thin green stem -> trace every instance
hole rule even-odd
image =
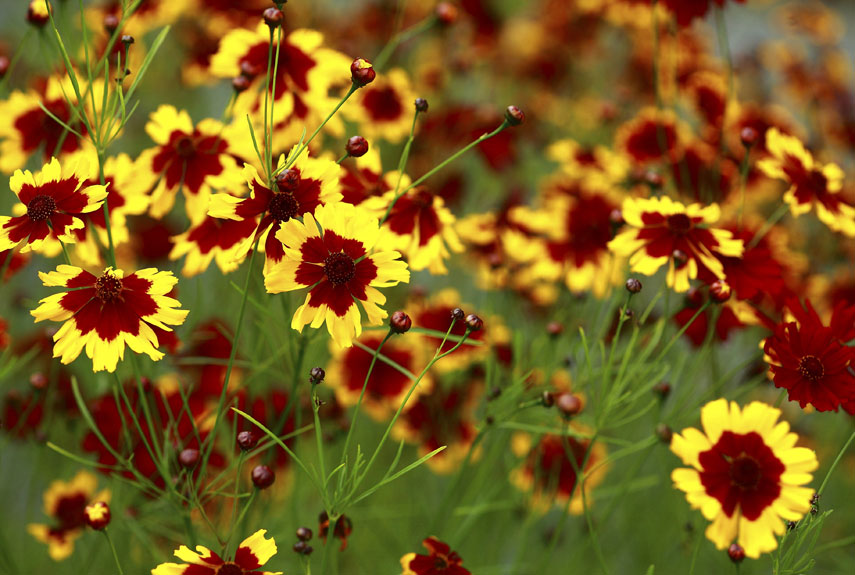
[[[373,62],[373,67],[378,70],[384,68],[387,62],[399,45],[428,30],[439,22],[435,14],[431,15],[403,31],[397,32],[387,43],[378,55]]]
[[[789,210],[789,204],[783,203],[770,217],[752,239],[746,247],[747,250],[757,246],[763,238],[783,217]]]
[[[855,439],[855,432],[853,432],[848,439],[837,455],[821,484],[816,494],[821,496],[832,474],[840,462],[849,447]]]
[[[103,528],[103,532],[110,548],[118,571],[119,575],[125,575],[115,547],[111,537],[110,536],[107,528]]]

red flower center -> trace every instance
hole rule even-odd
[[[292,193],[284,193],[280,192],[274,194],[269,203],[268,207],[268,211],[271,216],[277,220],[284,222],[293,218],[299,214],[300,204]]]
[[[448,567],[448,563],[444,556],[436,556],[435,559],[435,568],[438,569],[442,570],[447,568]]]
[[[355,274],[355,264],[352,258],[343,252],[340,252],[329,255],[324,262],[324,272],[330,282],[337,286],[345,284],[354,278]]]
[[[120,295],[123,289],[123,286],[121,280],[112,275],[107,273],[97,279],[95,283],[96,295],[101,301],[107,303],[120,299]]]
[[[814,382],[820,379],[824,376],[825,372],[824,366],[820,359],[812,355],[807,355],[800,358],[798,370],[803,377],[813,382]]]
[[[244,570],[233,562],[227,562],[220,566],[219,567],[216,572],[216,575],[244,575]]]
[[[196,153],[195,144],[192,138],[185,136],[180,138],[179,138],[175,144],[175,149],[178,155],[183,158],[188,158],[192,157]]]
[[[678,213],[667,216],[667,224],[670,230],[678,234],[684,234],[690,231],[692,227],[692,221],[686,214]]]
[[[45,195],[38,195],[31,200],[27,207],[27,214],[32,221],[36,222],[43,221],[51,217],[56,211],[56,205],[55,201],[52,197]]]
[[[760,467],[756,460],[744,453],[732,461],[730,471],[730,475],[734,486],[747,490],[754,489],[760,481],[762,474]]]

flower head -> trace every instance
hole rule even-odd
[[[814,451],[795,445],[798,439],[786,422],[777,422],[781,411],[760,402],[753,402],[743,409],[733,402],[719,399],[705,405],[700,412],[703,431],[690,427],[673,436],[670,449],[690,468],[675,468],[671,476],[676,488],[685,492],[688,502],[712,522],[706,531],[706,536],[720,549],[726,549],[734,540],[744,548],[746,556],[754,558],[777,547],[776,535],[781,535],[786,531],[784,520],[799,520],[810,508],[810,500],[813,490],[802,485],[810,482],[818,463]]]
[[[42,251],[51,256],[57,255],[61,249],[60,242],[75,243],[74,231],[85,227],[81,215],[98,210],[107,196],[106,186],[97,185],[84,185],[90,177],[89,164],[81,159],[73,169],[63,169],[54,157],[39,173],[17,170],[10,180],[10,186],[20,202],[14,209],[19,215],[12,217],[0,216],[0,251],[8,250],[22,243],[21,252],[33,250]]]
[[[449,545],[432,536],[423,540],[422,544],[428,551],[427,555],[412,553],[402,556],[401,561],[403,571],[401,575],[470,575],[469,571],[462,567],[462,559],[457,552],[452,551]]]
[[[622,215],[629,228],[620,233],[608,245],[615,255],[630,256],[630,267],[635,272],[651,276],[665,264],[669,264],[667,284],[680,293],[689,290],[689,280],[698,278],[699,268],[720,279],[724,277],[723,265],[716,255],[740,257],[744,250],[743,242],[734,238],[730,231],[708,227],[719,219],[720,209],[716,204],[705,207],[699,204],[684,205],[666,197],[645,199],[628,198],[623,202]],[[681,254],[679,259],[684,261],[676,261],[675,253]]]
[[[308,323],[316,329],[325,323],[332,338],[339,346],[347,347],[362,333],[360,306],[363,308],[371,325],[379,325],[388,314],[378,306],[385,303],[386,297],[376,288],[387,287],[410,281],[406,263],[400,260],[400,253],[393,251],[372,251],[380,236],[380,228],[377,220],[362,210],[348,204],[338,203],[318,207],[313,215],[307,212],[302,221],[291,219],[282,223],[275,237],[284,245],[283,259],[272,266],[265,278],[266,291],[273,293],[309,288],[305,303],[296,310],[291,327],[301,332]]]
[[[206,547],[198,545],[195,552],[183,545],[174,552],[175,556],[186,564],[164,563],[150,571],[152,575],[281,575],[281,572],[258,571],[278,552],[274,539],[265,539],[266,530],[260,530],[241,542],[236,551],[233,560],[228,562]]]
[[[148,354],[155,361],[162,359],[164,354],[157,350],[159,340],[152,327],[171,332],[169,325],[181,325],[189,312],[178,309],[180,302],[167,296],[178,280],[169,272],[161,272],[152,268],[144,269],[125,276],[123,270],[108,268],[98,277],[82,269],[67,265],[61,265],[53,272],[39,274],[45,286],[69,288],[64,292],[41,299],[39,307],[31,312],[36,322],[50,320],[64,323],[54,336],[54,357],[60,357],[62,363],[67,364],[76,359],[85,348],[86,354],[93,362],[93,371],[115,371],[119,359],[123,358],[126,344],[135,352]]]

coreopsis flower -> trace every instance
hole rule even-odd
[[[423,301],[415,299],[407,304],[406,308],[410,314],[415,326],[436,332],[434,334],[420,333],[411,335],[423,340],[422,344],[426,349],[434,350],[440,347],[443,337],[451,326],[450,335],[460,339],[467,331],[463,317],[456,321],[452,327],[452,311],[456,308],[471,309],[469,305],[461,300],[459,292],[452,288],[445,288]],[[464,344],[435,364],[431,369],[442,373],[463,368],[471,363],[485,358],[489,351],[488,345],[470,345]],[[468,340],[480,344],[489,341],[495,326],[492,318],[488,318],[484,328],[469,334]],[[441,353],[449,352],[456,345],[456,341],[446,341],[441,349]]]
[[[185,257],[182,273],[185,277],[192,277],[206,271],[213,260],[224,275],[239,268],[240,260],[235,257],[235,252],[247,238],[253,237],[257,227],[256,219],[233,220],[216,218],[208,215],[202,222],[192,226],[186,232],[172,237],[173,246],[169,254],[169,260],[176,260]]]
[[[82,140],[54,120],[40,107],[40,103],[57,118],[71,127],[79,134],[86,136],[86,130],[81,120],[75,117],[63,94],[63,89],[69,97],[74,97],[70,84],[66,86],[57,77],[51,77],[46,82],[42,91],[14,92],[6,100],[0,100],[0,172],[9,174],[26,166],[28,159],[41,149],[44,161],[49,161],[52,156],[59,156],[76,151],[85,145],[86,140]]]
[[[642,165],[662,161],[675,161],[681,154],[686,129],[679,121],[674,113],[669,110],[660,111],[655,108],[646,108],[641,110],[636,117],[620,126],[616,135],[615,148],[630,158],[635,163]]]
[[[675,469],[671,475],[675,487],[686,493],[686,497],[692,508],[699,509],[706,519],[712,522],[706,530],[706,536],[720,549],[725,549],[735,541],[744,548],[747,556],[753,558],[777,548],[776,535],[783,535],[786,529],[784,520],[797,521],[808,511],[813,490],[803,486],[812,480],[811,472],[819,466],[813,450],[795,446],[798,440],[787,422],[779,422],[780,410],[759,402],[753,402],[742,409],[735,403],[722,398],[706,404],[701,410],[702,431],[695,428],[688,428],[673,436],[670,449],[689,467]]]
[[[470,575],[469,571],[462,566],[462,559],[457,552],[452,551],[449,545],[432,536],[423,540],[422,544],[428,551],[427,555],[411,553],[405,555],[400,559],[403,570],[401,575]]]
[[[27,524],[27,531],[38,540],[48,545],[48,552],[51,558],[56,561],[64,560],[72,554],[75,540],[83,534],[86,524],[85,508],[93,501],[109,502],[110,492],[105,490],[96,494],[97,480],[95,476],[85,471],[79,471],[69,483],[59,480],[52,482],[43,496],[45,514],[52,519],[51,524]]]
[[[342,163],[343,170],[340,180],[340,189],[342,196],[342,201],[354,205],[359,205],[366,200],[373,197],[382,196],[396,187],[399,173],[395,171],[383,173],[379,151],[371,147],[366,154],[351,161]]]
[[[815,208],[819,219],[831,229],[842,233],[850,237],[855,237],[855,207],[844,202],[839,193],[843,186],[844,175],[840,167],[833,163],[823,165],[815,161],[812,155],[796,137],[785,135],[775,128],[771,128],[766,135],[767,148],[772,157],[760,161],[757,166],[769,177],[786,181],[790,186],[784,197],[784,201],[790,205],[791,215],[796,216],[804,214]]]
[[[308,323],[315,329],[325,323],[332,338],[339,346],[348,347],[362,332],[361,306],[370,325],[379,325],[388,313],[380,307],[387,300],[377,287],[390,287],[409,280],[410,274],[405,262],[400,261],[400,252],[383,250],[373,251],[380,237],[379,222],[369,214],[349,204],[338,203],[318,207],[313,215],[307,212],[302,221],[291,219],[282,223],[275,237],[284,245],[284,255],[281,261],[271,267],[265,278],[267,292],[276,293],[308,288],[306,299],[293,316],[291,327],[300,332]]]
[[[805,309],[795,304],[789,307],[797,321],[784,322],[777,326],[772,336],[767,339],[764,346],[775,386],[787,390],[789,400],[798,402],[803,409],[808,403],[819,411],[837,411],[840,406],[855,401],[855,377],[851,370],[855,362],[855,354],[845,344],[855,336],[851,315],[838,313],[854,309],[842,307],[834,316],[829,327],[824,324],[808,300]],[[840,317],[846,317],[849,321],[840,321]]]
[[[403,140],[409,135],[412,128],[414,110],[413,105],[416,95],[412,89],[407,73],[401,69],[392,69],[377,76],[372,83],[362,88],[352,97],[353,101],[341,110],[346,118],[359,124],[361,134],[371,142],[381,138],[394,144]]]
[[[149,31],[172,23],[193,8],[191,0],[146,0],[141,2],[131,17],[126,20],[125,25],[121,32],[142,38]],[[91,30],[102,29],[111,18],[117,25],[121,19],[126,8],[124,3],[120,0],[113,0],[87,9],[86,17]]]
[[[31,312],[37,322],[45,320],[64,322],[54,336],[54,357],[60,357],[62,363],[67,364],[76,359],[85,348],[86,354],[93,362],[93,371],[115,371],[119,359],[123,359],[126,344],[135,353],[144,353],[157,362],[165,355],[157,350],[158,338],[152,327],[171,332],[170,325],[181,325],[189,312],[179,309],[180,303],[167,295],[178,281],[170,272],[160,272],[153,268],[143,269],[126,276],[122,270],[108,267],[99,277],[75,266],[61,265],[54,272],[38,273],[44,284],[51,287],[65,287],[69,290],[42,299],[38,308]]]
[[[558,163],[560,169],[569,179],[585,181],[590,186],[601,187],[607,185],[613,185],[625,180],[629,172],[630,165],[625,157],[603,146],[588,147],[570,139],[556,140],[546,148],[546,154],[548,158]]]
[[[283,575],[279,572],[259,571],[278,551],[274,540],[265,538],[266,530],[261,529],[240,543],[235,553],[233,560],[227,561],[206,547],[197,544],[195,552],[183,545],[178,549],[173,554],[185,564],[169,563],[164,563],[151,570],[151,575]]]
[[[380,331],[364,333],[357,341],[369,349],[356,346],[342,349],[333,344],[330,345],[331,359],[325,379],[327,385],[333,387],[339,403],[345,406],[356,405],[372,362],[373,350],[377,349],[384,337],[384,333]],[[408,375],[378,359],[374,364],[366,386],[361,408],[375,420],[382,421],[390,418],[398,408],[410,388],[412,383]],[[429,358],[423,345],[414,345],[412,338],[395,338],[386,341],[382,348],[382,355],[413,373],[417,373],[423,369]],[[419,395],[429,392],[432,387],[432,379],[428,373],[422,380],[411,398],[412,401]]]
[[[338,188],[340,168],[335,162],[327,158],[311,158],[306,147],[295,160],[294,155],[299,149],[295,145],[287,159],[280,157],[278,166],[291,165],[276,176],[275,188],[271,189],[269,183],[263,180],[251,164],[244,164],[243,176],[251,192],[249,198],[241,198],[228,194],[216,194],[211,199],[207,215],[216,218],[238,221],[248,220],[259,223],[251,229],[232,227],[229,232],[245,231],[245,235],[237,237],[240,241],[231,253],[232,259],[241,259],[250,251],[257,238],[259,249],[265,253],[265,275],[270,270],[271,266],[281,261],[284,255],[282,243],[276,239],[276,234],[282,224],[292,219],[313,213],[318,206],[338,202],[341,198]],[[233,238],[221,238],[221,241],[229,241]]]
[[[38,172],[16,170],[10,181],[10,187],[20,202],[12,210],[19,215],[12,217],[0,216],[0,251],[9,250],[23,243],[20,252],[35,250],[53,257],[62,250],[60,242],[73,243],[77,240],[74,231],[84,227],[83,215],[100,209],[107,194],[106,187],[101,185],[85,185],[91,176],[90,165],[81,158],[74,166],[63,169],[58,160],[54,158]]]
[[[383,245],[401,251],[407,259],[410,268],[417,271],[427,269],[434,274],[448,274],[445,262],[450,256],[451,252],[460,253],[464,249],[454,228],[456,220],[440,196],[431,193],[423,187],[417,187],[407,192],[397,199],[382,227],[383,235],[380,241]],[[395,191],[391,190],[383,196],[366,200],[362,205],[382,217],[395,197]]]
[[[591,440],[581,437],[586,430],[580,428],[575,430],[580,436],[571,435],[561,436],[548,434],[541,436],[536,444],[530,435],[522,433],[515,434],[512,438],[511,448],[516,455],[524,458],[522,464],[511,473],[511,482],[523,491],[532,493],[531,505],[537,510],[546,511],[554,505],[565,509],[569,500],[569,513],[578,515],[584,512],[583,488],[585,492],[585,498],[591,506],[591,491],[603,481],[608,467],[605,462],[607,455],[606,447],[599,441],[591,445]],[[580,486],[576,470],[582,471],[585,477]],[[571,455],[575,461],[570,460]]]
[[[332,529],[332,535],[341,541],[339,551],[346,550],[348,543],[348,538],[351,534],[353,530],[353,524],[350,518],[343,514],[333,522]],[[325,510],[319,514],[319,521],[318,534],[322,541],[326,544],[331,525],[331,520]]]
[[[669,10],[674,16],[679,26],[683,27],[687,27],[696,19],[704,18],[707,14],[713,2],[719,7],[723,7],[726,0],[662,0],[659,4]],[[648,4],[652,4],[654,0],[640,0]],[[744,3],[746,0],[732,0],[739,3]]]
[[[664,265],[668,263],[667,284],[680,293],[689,290],[689,280],[697,278],[701,268],[720,280],[724,278],[723,265],[716,255],[741,257],[744,250],[743,242],[734,238],[730,231],[709,227],[719,220],[720,210],[716,203],[705,207],[697,203],[687,206],[666,197],[645,199],[629,198],[624,201],[621,214],[627,225],[608,245],[610,250],[617,255],[630,257],[629,263],[632,271],[652,276]]]
[[[152,194],[150,212],[153,217],[162,218],[172,209],[178,191],[182,191],[185,199],[185,210],[191,223],[198,224],[204,219],[212,190],[217,189],[236,190],[242,186],[241,172],[235,159],[230,153],[230,141],[220,122],[212,119],[204,119],[195,126],[187,112],[168,105],[162,105],[151,115],[145,130],[157,146],[142,152],[138,160],[137,168],[158,176],[159,180]]]

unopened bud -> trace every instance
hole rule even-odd
[[[451,313],[451,315],[454,320],[459,320],[457,321],[464,319],[465,315],[465,313],[462,309],[458,307],[459,308],[454,308]]]
[[[268,488],[275,482],[275,474],[267,465],[258,465],[251,471],[251,478],[254,485],[261,490]]]
[[[412,325],[412,321],[409,315],[403,311],[395,311],[390,318],[390,328],[394,333],[401,334],[405,333],[411,329]]]
[[[103,22],[103,26],[108,35],[111,35],[116,32],[120,23],[120,20],[118,16],[114,14],[107,14],[104,18]]]
[[[517,126],[523,123],[525,119],[525,115],[519,107],[512,105],[506,108],[505,114],[505,118],[509,125],[513,126]]]
[[[729,284],[724,280],[717,280],[711,284],[709,290],[710,298],[713,302],[721,304],[729,300],[732,294],[732,290]]]
[[[659,173],[655,171],[650,170],[644,173],[644,181],[650,188],[654,190],[658,190],[662,188],[664,184],[664,179]]]
[[[557,398],[555,402],[558,409],[562,415],[564,417],[569,419],[582,411],[582,402],[579,397],[571,393],[562,393]]]
[[[347,142],[346,147],[346,151],[349,156],[358,158],[363,156],[369,151],[369,145],[367,140],[361,136],[352,136]]]
[[[279,27],[282,23],[284,19],[284,15],[282,11],[275,7],[270,7],[265,9],[263,13],[263,19],[266,25],[272,29]]]
[[[356,58],[351,65],[352,82],[358,87],[363,87],[373,82],[376,77],[376,73],[371,62],[362,58]]]
[[[44,27],[50,18],[49,13],[44,0],[31,0],[28,9],[26,20],[31,24],[39,28]]]
[[[47,386],[49,382],[47,376],[42,372],[35,372],[29,377],[29,382],[32,387],[37,390],[44,390]]]
[[[251,79],[244,75],[238,75],[232,79],[232,84],[233,90],[237,93],[241,93],[245,91],[249,88],[251,84]]]
[[[553,337],[557,337],[563,333],[564,327],[561,323],[556,321],[552,321],[547,324],[546,328],[549,335]]]
[[[628,292],[632,294],[636,294],[642,291],[643,286],[639,279],[634,278],[630,278],[626,281],[625,286]]]
[[[315,384],[313,385],[319,384],[324,381],[325,377],[325,370],[320,367],[313,367],[310,371],[310,383]]]
[[[688,262],[688,255],[681,250],[675,249],[672,253],[672,257],[674,261],[675,268],[680,269],[684,267]]]
[[[126,34],[121,37],[121,42],[127,47],[134,44],[135,42],[135,38],[130,35]]]
[[[653,386],[652,390],[656,395],[660,396],[663,400],[669,396],[671,391],[671,386],[667,381],[663,381],[658,383]]]
[[[483,320],[478,316],[474,314],[469,314],[465,319],[466,324],[469,331],[474,332],[480,331],[483,327]]]
[[[246,430],[241,432],[237,435],[237,443],[240,449],[245,452],[252,450],[257,445],[258,439],[257,435],[254,432]]]
[[[200,454],[199,450],[195,449],[188,448],[183,450],[179,453],[178,460],[180,465],[185,468],[188,469],[195,467],[198,462]]]
[[[424,113],[428,111],[429,106],[428,101],[424,98],[417,98],[414,103],[416,110],[420,113]]]
[[[303,526],[304,527],[299,527],[296,531],[296,535],[299,540],[305,542],[311,540],[313,536],[313,533],[311,529]]]
[[[751,127],[744,127],[740,132],[740,139],[744,147],[751,148],[757,144],[759,140],[759,134],[757,130]]]
[[[655,429],[655,433],[661,442],[665,444],[670,444],[673,436],[673,432],[671,428],[663,423],[659,423]]]
[[[458,9],[452,2],[441,2],[436,6],[435,13],[439,22],[446,26],[452,24],[458,19]]]
[[[278,191],[286,193],[294,193],[298,189],[300,182],[300,175],[298,171],[293,169],[285,169],[275,177]]]
[[[552,392],[548,391],[544,391],[541,397],[541,402],[543,406],[549,408],[553,406],[555,402],[554,396]]]
[[[85,507],[84,513],[86,525],[95,530],[102,530],[107,527],[111,519],[111,513],[108,503],[101,501],[99,501]]]
[[[6,75],[10,66],[10,61],[8,57],[4,55],[0,55],[0,80]]]
[[[744,550],[738,543],[733,543],[728,550],[728,555],[732,562],[737,564],[742,562],[745,558],[746,555]]]

